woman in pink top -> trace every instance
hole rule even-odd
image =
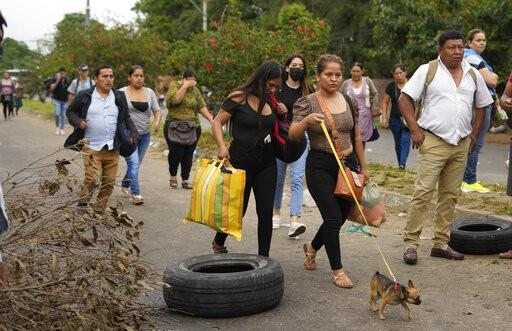
[[[13,81],[12,81],[8,72],[4,72],[3,77],[1,81],[1,91],[0,89],[1,97],[0,97],[3,107],[4,120],[7,120],[7,118],[14,115],[13,111],[14,109],[13,101],[14,85]]]

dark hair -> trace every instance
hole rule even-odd
[[[266,96],[265,89],[266,91],[267,82],[270,80],[276,79],[281,77],[281,66],[277,62],[273,61],[265,61],[257,68],[247,81],[238,87],[233,90],[230,94],[230,96],[235,95],[241,95],[243,100],[247,102],[249,95],[253,95],[259,98],[258,115],[260,115],[266,102]]]
[[[59,72],[67,72],[65,68],[64,67],[60,67],[58,71]]]
[[[400,63],[398,63],[394,65],[392,71],[393,75],[395,73],[396,69],[399,69],[405,72],[407,72],[404,64]]]
[[[184,71],[183,76],[183,78],[196,77],[196,74],[194,70],[190,68],[188,68]]]
[[[479,33],[483,33],[485,36],[485,32],[483,30],[479,29],[471,29],[467,34],[466,39],[466,43],[467,43],[469,47],[469,45],[475,37],[475,35]]]
[[[438,40],[439,47],[443,47],[445,43],[449,40],[460,40],[464,41],[464,37],[461,32],[460,32],[456,30],[448,30],[450,31],[446,31],[441,34]]]
[[[286,72],[285,68],[290,66],[291,62],[296,58],[298,58],[302,60],[304,67],[304,72],[303,76],[300,81],[300,87],[302,91],[302,95],[305,96],[309,94],[309,89],[307,85],[307,72],[308,72],[305,58],[299,53],[294,53],[287,59],[282,70],[281,79],[282,77],[283,84],[288,78],[289,74],[290,73]]]
[[[131,76],[135,71],[140,69],[143,73],[144,72],[143,68],[139,65],[133,65],[128,71],[128,75]]]
[[[94,73],[94,77],[98,77],[102,69],[111,69],[114,73],[114,69],[111,65],[105,64],[103,64],[96,68],[95,72]]]
[[[333,54],[324,54],[320,56],[316,65],[316,71],[317,75],[321,74],[326,68],[326,66],[330,63],[337,63],[340,65],[342,72],[344,68],[344,63],[342,59],[338,56]]]
[[[362,63],[357,61],[355,62],[353,62],[350,67],[350,69],[351,69],[356,66],[359,67],[360,67],[361,70],[364,70],[364,67]]]

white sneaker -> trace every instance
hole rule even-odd
[[[281,218],[280,216],[275,215],[272,217],[273,229],[278,229],[280,228],[280,224]]]
[[[304,224],[297,222],[293,222],[295,223],[292,223],[289,230],[288,235],[291,238],[293,238],[298,236],[306,231],[306,228]]]
[[[60,135],[65,135],[65,131],[62,129],[60,129]]]
[[[60,133],[60,131],[58,127],[55,131],[55,135],[59,135]]]

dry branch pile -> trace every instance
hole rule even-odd
[[[8,275],[6,284],[0,291],[0,330],[45,329],[83,330],[96,329],[137,329],[147,318],[150,308],[136,302],[144,289],[151,289],[146,282],[149,270],[139,257],[140,252],[137,243],[143,223],[135,221],[124,212],[120,204],[107,213],[99,214],[90,207],[77,208],[78,194],[82,170],[72,165],[73,160],[61,160],[44,165],[45,158],[12,175],[3,184],[8,213],[11,221],[11,230],[0,242],[0,249],[3,253]],[[77,169],[78,177],[71,174],[70,169]]]

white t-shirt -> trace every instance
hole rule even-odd
[[[93,80],[89,78],[85,80],[81,80],[77,78],[72,81],[67,90],[70,94],[72,94],[76,96],[80,91],[91,88],[91,87],[95,86],[95,84]]]
[[[471,68],[470,64],[464,60],[462,62],[463,76],[459,86],[457,87],[452,76],[438,56],[439,64],[434,78],[427,89],[421,117],[417,122],[420,127],[429,131],[440,137],[448,143],[456,146],[460,140],[468,136],[472,131],[473,99],[475,99],[475,107],[481,108],[491,104],[493,100],[486,86],[484,79],[478,71],[473,69],[476,75],[477,81],[477,87],[469,71]],[[409,95],[415,102],[421,97],[426,79],[428,68],[428,64],[424,64],[419,67],[411,78],[406,84],[401,92]]]

